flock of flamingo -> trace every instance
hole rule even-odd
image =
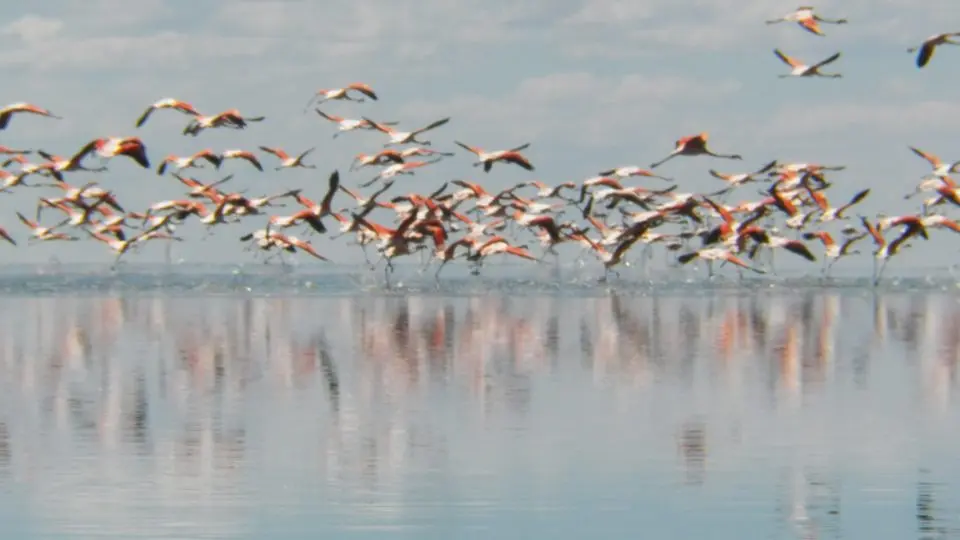
[[[680,138],[668,156],[648,166],[622,166],[606,169],[589,179],[550,185],[533,179],[490,192],[479,182],[452,179],[433,191],[385,197],[397,179],[455,155],[435,149],[426,134],[449,123],[449,116],[414,129],[399,129],[396,122],[340,117],[318,108],[327,102],[378,100],[378,94],[368,84],[354,83],[341,88],[318,90],[305,107],[337,127],[334,137],[353,131],[379,132],[385,141],[380,150],[356,156],[349,170],[377,169],[373,180],[353,186],[343,185],[338,169],[330,173],[326,192],[317,203],[297,188],[256,198],[227,190],[231,175],[210,183],[185,176],[190,169],[221,168],[227,160],[242,160],[261,173],[268,154],[277,169],[316,167],[305,162],[313,148],[297,153],[260,145],[259,151],[203,149],[189,156],[167,155],[156,168],[158,176],[169,172],[187,188],[183,199],[159,201],[142,211],[126,211],[112,192],[91,181],[78,187],[65,182],[66,174],[84,171],[104,172],[110,159],[123,156],[150,170],[154,167],[142,138],[132,136],[95,138],[67,158],[46,151],[0,147],[7,159],[1,165],[2,192],[28,185],[27,178],[42,177],[50,181],[33,185],[59,188],[62,194],[40,197],[34,215],[16,214],[30,232],[29,242],[70,241],[88,237],[103,244],[119,257],[151,240],[178,241],[176,226],[192,218],[211,229],[242,221],[251,216],[267,215],[266,226],[241,235],[240,240],[266,255],[265,262],[283,254],[303,252],[318,259],[329,260],[308,240],[288,233],[300,226],[306,235],[327,235],[330,220],[338,222],[339,234],[352,234],[373,269],[382,261],[388,285],[395,258],[420,253],[424,267],[436,262],[436,278],[448,262],[463,259],[475,274],[487,258],[502,254],[539,263],[564,242],[584,248],[580,260],[591,255],[602,264],[604,281],[639,241],[648,247],[658,243],[677,253],[678,264],[704,261],[712,278],[714,261],[758,273],[772,272],[772,253],[780,248],[814,263],[821,259],[824,278],[837,261],[857,253],[854,245],[868,237],[874,243],[874,284],[878,283],[889,259],[908,246],[908,240],[927,237],[930,228],[945,228],[960,233],[960,223],[931,210],[946,203],[960,205],[960,187],[948,176],[960,170],[960,161],[949,163],[917,148],[909,148],[930,164],[932,170],[907,197],[929,191],[920,213],[870,218],[860,216],[851,224],[850,210],[870,194],[869,188],[857,192],[837,206],[827,198],[827,173],[845,168],[812,163],[784,163],[774,160],[752,171],[729,173],[708,169],[720,188],[710,193],[681,193],[670,178],[653,171],[675,157],[707,156],[742,161],[741,155],[712,152],[706,132]],[[188,102],[170,98],[154,102],[134,123],[139,129],[158,111],[169,109],[189,118],[182,134],[195,137],[210,129],[251,129],[265,117],[245,116],[235,108],[207,116]],[[495,152],[458,141],[452,142],[472,154],[484,174],[510,164],[533,172],[531,160],[522,153],[531,143]],[[766,23],[793,22],[812,34],[824,35],[820,24],[845,24],[845,19],[824,19],[808,6]],[[840,52],[810,66],[775,49],[775,55],[792,68],[787,77],[840,77],[819,70],[839,58]],[[51,111],[29,103],[15,103],[0,109],[0,129],[7,129],[14,115],[26,113],[58,119]],[[952,44],[960,32],[933,35],[916,48],[918,67],[926,67],[938,45]],[[747,184],[767,183],[762,198],[728,205],[726,197]],[[528,230],[544,249],[542,256],[533,254],[521,234]],[[664,184],[651,186],[626,185],[631,178],[655,179]],[[284,214],[271,213],[285,199],[300,210]],[[56,212],[59,217],[45,226],[43,210]],[[380,258],[372,263],[366,250],[374,245]],[[13,245],[17,240],[2,228],[0,236]],[[777,226],[777,217],[792,233],[788,237]],[[765,250],[771,255],[765,263],[757,258]],[[374,216],[383,210],[396,221]],[[844,224],[839,231],[827,230],[834,223]],[[346,208],[334,202],[349,198]],[[372,186],[372,194],[357,191]]]

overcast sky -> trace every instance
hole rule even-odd
[[[819,4],[823,17],[848,17],[850,25],[825,25],[826,38],[810,35],[793,24],[765,25],[763,21],[793,11],[795,3],[752,0],[706,2],[529,0],[520,4],[498,0],[479,2],[297,1],[217,2],[93,0],[81,3],[53,0],[40,4],[2,6],[4,50],[1,54],[5,102],[30,101],[65,117],[60,121],[20,114],[0,136],[0,144],[42,148],[67,156],[94,137],[139,135],[156,165],[167,154],[188,155],[196,150],[280,146],[294,153],[316,145],[308,161],[319,169],[273,172],[274,158],[263,156],[268,173],[260,174],[238,161],[224,165],[223,174],[237,172],[232,188],[259,195],[299,186],[308,196],[322,197],[329,172],[339,168],[348,187],[369,180],[372,172],[345,173],[354,154],[379,150],[386,137],[378,133],[351,133],[334,140],[335,127],[302,107],[315,90],[366,81],[382,96],[378,103],[326,103],[324,111],[349,117],[394,120],[411,129],[449,115],[452,121],[429,136],[438,149],[454,151],[453,138],[492,150],[532,142],[527,154],[537,167],[533,173],[506,165],[485,176],[462,151],[445,163],[398,181],[391,193],[432,190],[450,178],[472,179],[498,189],[522,180],[580,181],[614,165],[648,165],[668,153],[678,137],[707,130],[714,151],[742,153],[743,163],[692,157],[664,164],[662,173],[676,178],[682,192],[723,187],[705,171],[746,172],[774,159],[848,165],[848,171],[834,174],[831,196],[839,203],[866,185],[874,190],[860,211],[898,213],[916,211],[901,199],[930,168],[906,148],[912,144],[948,159],[960,159],[947,137],[960,113],[955,97],[960,50],[944,46],[925,70],[918,70],[906,49],[934,33],[959,30],[943,23],[953,6],[945,0],[929,0],[920,11],[904,0],[854,0]],[[78,185],[92,179],[115,191],[127,209],[140,209],[155,201],[183,196],[177,180],[140,169],[130,160],[115,160],[107,174],[73,173],[66,180]],[[162,97],[177,97],[210,114],[233,107],[268,119],[245,131],[213,130],[194,138],[180,135],[187,118],[164,110],[138,130],[133,123],[146,106]],[[252,221],[219,230],[203,241],[196,225],[181,229],[192,240],[176,246],[176,256],[192,261],[247,261],[236,237],[256,227]],[[45,261],[55,254],[62,260],[110,261],[109,249],[85,242],[4,249],[8,261]],[[787,69],[771,52],[776,48],[812,63],[841,50],[844,56],[831,66],[843,79],[779,79]],[[12,211],[32,212],[37,195],[57,193],[46,187],[2,196],[3,224],[21,241],[28,236]],[[951,234],[937,230],[931,243],[914,250],[928,262],[952,262]],[[340,263],[360,257],[344,240],[314,239],[318,249]],[[157,259],[163,251],[153,246],[136,255],[139,260]],[[751,187],[731,197],[731,202],[759,197]],[[214,181],[220,173],[198,170],[196,178]]]

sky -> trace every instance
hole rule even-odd
[[[942,46],[926,69],[918,70],[906,49],[937,33],[958,30],[943,24],[953,7],[945,0],[929,0],[920,11],[904,0],[856,0],[818,3],[817,11],[827,18],[848,18],[847,26],[824,25],[825,38],[806,33],[794,24],[763,24],[796,8],[796,3],[750,0],[676,1],[556,0],[502,1],[243,1],[217,2],[93,0],[81,3],[53,0],[40,4],[1,6],[5,102],[28,101],[54,111],[63,121],[19,114],[0,135],[0,144],[43,149],[68,156],[94,137],[138,135],[155,165],[167,154],[187,155],[198,150],[278,146],[295,153],[316,146],[308,161],[318,169],[273,171],[274,158],[263,156],[266,173],[258,173],[241,162],[228,163],[219,171],[191,171],[196,178],[211,181],[236,172],[230,187],[256,196],[300,187],[308,197],[322,198],[330,171],[340,170],[344,184],[351,187],[371,179],[373,171],[347,172],[354,154],[382,149],[384,134],[358,131],[333,139],[335,127],[302,107],[316,90],[365,81],[381,95],[378,102],[323,104],[324,111],[352,118],[367,116],[412,129],[448,115],[453,120],[429,136],[437,149],[458,152],[444,162],[397,181],[390,193],[427,192],[454,178],[478,181],[495,190],[523,181],[578,182],[621,164],[646,166],[669,153],[678,137],[707,131],[714,151],[742,154],[742,163],[702,157],[675,159],[657,170],[675,179],[680,192],[712,191],[723,186],[706,171],[747,172],[773,160],[847,165],[847,170],[830,176],[832,201],[838,204],[866,186],[873,191],[858,211],[868,215],[916,212],[919,206],[902,198],[930,168],[907,149],[910,144],[954,160],[949,136],[960,113],[955,93],[960,50]],[[87,242],[25,246],[27,232],[13,212],[32,213],[37,196],[57,194],[50,188],[24,188],[0,197],[0,223],[23,243],[3,249],[8,262],[76,261],[110,262],[109,248]],[[118,158],[105,174],[73,173],[66,180],[77,185],[93,180],[112,190],[130,211],[184,195],[179,182]],[[138,130],[133,123],[148,105],[165,96],[186,100],[208,114],[235,107],[247,115],[268,117],[245,131],[211,130],[195,138],[181,135],[186,117],[163,110]],[[239,262],[251,260],[236,238],[260,224],[250,220],[204,236],[196,224],[181,228],[187,241],[174,245],[174,258],[192,262]],[[454,146],[453,139],[492,150],[532,143],[526,152],[536,171],[497,165],[489,175],[470,166],[474,157]],[[788,70],[773,54],[774,47],[811,63],[841,50],[843,56],[829,68],[844,74],[842,79],[777,78]],[[925,263],[952,264],[951,233],[936,230],[931,241],[912,250]],[[362,260],[357,248],[340,239],[314,238],[316,248],[339,264]],[[135,255],[137,261],[163,260],[163,247],[149,245]],[[749,186],[730,197],[729,202],[760,198]],[[627,184],[663,187],[663,181],[637,179]]]

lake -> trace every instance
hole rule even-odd
[[[0,403],[0,517],[5,537],[27,539],[120,538],[399,538],[403,539],[760,538],[960,538],[960,419],[955,382],[960,350],[960,298],[955,287],[763,286],[606,287],[508,284],[492,280],[459,289],[347,287],[350,278],[313,277],[294,288],[280,278],[192,277],[189,286],[150,276],[36,277],[0,278]]]

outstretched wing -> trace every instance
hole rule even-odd
[[[815,65],[814,68],[819,68],[827,65],[835,61],[840,58],[841,54],[842,53],[838,52],[833,55],[823,60]]]
[[[775,54],[781,61],[790,66],[795,68],[802,65],[800,62],[787,55],[783,53],[778,49],[774,49]]]

